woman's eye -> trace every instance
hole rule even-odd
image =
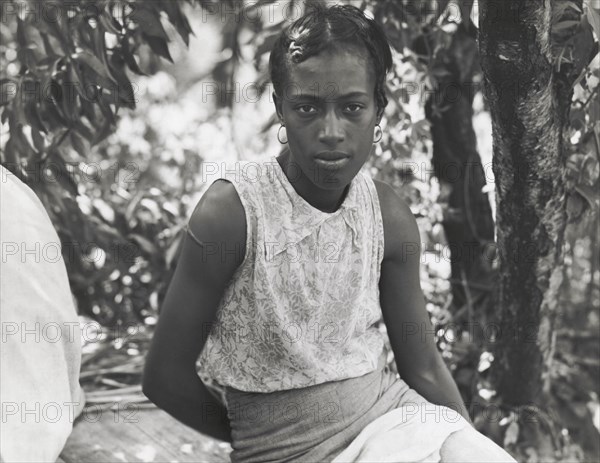
[[[350,104],[346,106],[346,110],[351,113],[355,113],[359,112],[362,108],[362,105],[356,104]]]
[[[308,114],[316,112],[316,108],[314,106],[310,105],[301,105],[297,107],[297,111],[298,111],[303,114]]]

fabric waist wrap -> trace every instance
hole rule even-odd
[[[225,397],[232,430],[232,462],[315,462],[331,461],[349,445],[367,425],[391,410],[402,408],[404,412],[398,425],[405,430],[406,441],[401,438],[398,444],[406,447],[408,461],[418,461],[439,449],[448,435],[464,426],[465,421],[450,409],[432,404],[426,400],[386,367],[385,356],[382,352],[376,370],[359,377],[324,383],[304,388],[266,393],[256,393],[240,391],[230,387],[225,387]],[[414,444],[417,427],[419,435],[424,436],[417,448]],[[435,431],[432,435],[422,428],[430,423]]]

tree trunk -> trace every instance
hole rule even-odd
[[[562,279],[564,233],[566,225],[566,173],[563,134],[572,95],[554,73],[550,36],[551,5],[549,0],[513,0],[498,2],[482,2],[480,8],[480,48],[486,96],[489,102],[492,116],[494,149],[493,166],[496,182],[497,214],[496,220],[500,278],[498,283],[497,306],[499,325],[493,369],[493,379],[502,402],[510,406],[542,405],[543,392],[549,392],[548,368],[553,356],[555,315],[557,311],[558,292]]]

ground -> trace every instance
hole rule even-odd
[[[228,452],[230,448],[228,444],[219,442],[207,437],[180,423],[165,412],[155,408],[138,408],[133,406],[129,409],[125,408],[118,410],[105,409],[101,411],[97,408],[87,409],[76,422],[73,431],[57,463],[72,463],[143,462],[229,462]]]

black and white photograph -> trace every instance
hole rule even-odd
[[[600,457],[600,0],[0,0],[0,463],[598,463]]]

